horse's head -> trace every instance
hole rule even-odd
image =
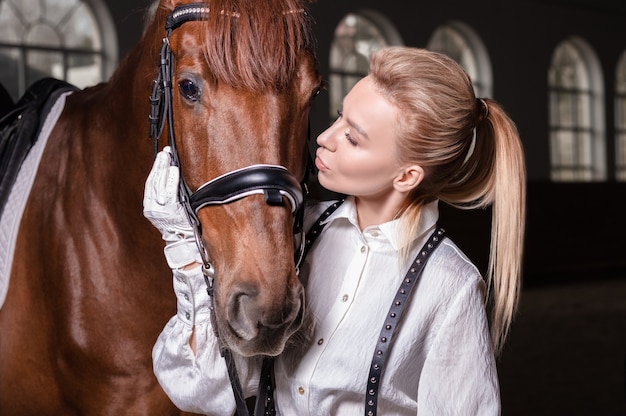
[[[189,190],[192,215],[198,219],[201,236],[213,273],[215,322],[222,342],[233,351],[246,356],[261,354],[275,355],[281,352],[287,339],[301,326],[304,312],[304,290],[298,279],[294,258],[294,221],[302,200],[299,182],[306,176],[308,117],[312,98],[320,88],[321,77],[318,73],[308,13],[299,0],[247,1],[212,0],[183,10],[168,19],[171,31],[166,42],[173,58],[169,61],[171,80],[171,103],[174,140],[182,175]],[[156,16],[170,13],[171,8],[162,5]]]

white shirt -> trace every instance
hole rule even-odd
[[[412,244],[409,259],[402,261],[396,228],[400,223],[396,220],[359,231],[353,198],[349,198],[326,221],[326,227],[308,255],[300,276],[306,283],[307,302],[316,322],[315,334],[309,346],[285,353],[277,358],[275,365],[276,386],[275,395],[278,414],[287,416],[324,415],[363,415],[368,374],[378,335],[397,290],[415,256],[435,228],[438,217],[437,201],[429,204],[422,209],[419,232]],[[500,398],[495,360],[490,340],[484,304],[485,285],[478,270],[449,239],[445,238],[429,259],[413,293],[390,349],[379,389],[378,415],[500,415]],[[235,402],[223,359],[219,353],[208,315],[208,297],[199,268],[188,272],[174,271],[174,286],[178,302],[178,314],[171,319],[159,337],[153,351],[154,371],[161,385],[176,405],[183,410],[212,415],[232,415],[235,409]],[[256,395],[261,360],[236,357],[238,370],[246,395]],[[323,202],[306,211],[305,227],[309,227],[331,202]],[[191,351],[188,343],[193,324],[196,324],[197,356]]]

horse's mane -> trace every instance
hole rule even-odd
[[[205,37],[204,43],[206,59],[215,77],[220,81],[238,88],[257,90],[272,88],[279,90],[289,84],[295,70],[299,55],[303,49],[314,55],[316,50],[315,39],[312,30],[312,19],[307,8],[310,0],[211,0],[208,20],[203,21]]]

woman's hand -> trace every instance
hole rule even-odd
[[[180,173],[178,167],[171,165],[171,149],[167,145],[163,150],[157,153],[152,169],[146,181],[144,193],[143,208],[143,214],[161,234],[166,244],[164,251],[167,262],[172,269],[181,268],[193,264],[202,262],[196,242],[194,231],[184,209],[178,201],[178,187]]]

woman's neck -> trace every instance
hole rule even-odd
[[[363,230],[368,227],[374,225],[379,225],[397,218],[401,208],[404,199],[404,195],[397,194],[393,194],[383,198],[355,197],[355,203],[359,228]]]

